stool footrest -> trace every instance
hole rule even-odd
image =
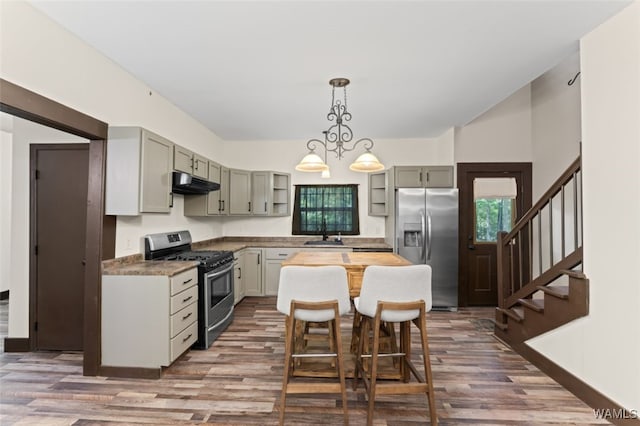
[[[388,357],[392,357],[405,356],[406,354],[402,352],[397,352],[395,353],[379,353],[378,356],[380,358]],[[364,358],[372,358],[372,354],[362,354],[361,357]]]
[[[305,358],[324,357],[337,357],[337,354],[333,353],[304,353],[302,354],[292,354],[291,357],[294,358]]]
[[[428,393],[428,385],[425,383],[397,383],[391,384],[381,383],[377,383],[375,392],[379,395],[400,394],[409,394],[424,393]]]
[[[341,388],[340,384],[330,383],[322,383],[312,384],[306,383],[302,384],[290,383],[286,385],[286,394],[301,394],[324,393],[341,393]]]

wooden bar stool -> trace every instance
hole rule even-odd
[[[320,266],[316,267],[294,266],[286,266],[281,269],[277,301],[277,310],[286,315],[285,346],[285,358],[280,406],[280,425],[284,424],[286,396],[292,394],[339,393],[342,397],[344,424],[348,426],[348,416],[344,366],[340,325],[340,316],[350,312],[350,303],[347,276],[345,268],[340,266]],[[310,345],[305,344],[305,323],[326,323],[328,328],[328,346],[326,352],[319,353],[308,350]],[[335,370],[329,373],[312,368],[306,368],[300,360],[305,359],[330,357]],[[339,383],[318,382],[310,377],[339,377]],[[300,376],[306,376],[305,382],[301,382]]]
[[[357,388],[359,376],[363,379],[368,400],[367,425],[372,425],[375,397],[379,394],[411,394],[424,393],[427,397],[431,424],[437,424],[437,418],[426,328],[426,312],[430,310],[432,305],[431,288],[431,267],[427,265],[391,266],[370,266],[365,270],[360,296],[353,301],[361,319],[353,388]],[[396,322],[400,324],[399,335],[400,339],[399,352],[380,353],[380,330],[383,323],[393,326]],[[423,377],[411,361],[411,332],[410,328],[412,323],[419,329],[423,356],[425,377]],[[383,380],[379,366],[380,359],[389,357],[400,360],[394,382],[379,383]],[[412,375],[415,381],[411,381]]]

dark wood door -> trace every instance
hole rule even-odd
[[[32,185],[33,191],[31,195],[34,204],[32,224],[35,228],[32,239],[35,263],[32,268],[35,273],[35,298],[35,322],[34,327],[36,350],[83,350],[84,300],[84,273],[89,155],[89,144],[33,144],[31,148]]]
[[[531,171],[531,163],[458,163],[457,174],[460,202],[459,223],[460,228],[459,236],[460,240],[459,249],[459,302],[460,306],[497,306],[497,244],[489,239],[478,239],[476,205],[474,194],[474,180],[478,178],[515,178],[518,195],[509,207],[513,213],[513,224],[532,206]]]

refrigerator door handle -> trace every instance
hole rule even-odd
[[[426,260],[430,260],[431,256],[431,250],[432,246],[431,242],[432,232],[432,216],[430,211],[428,209],[427,214],[427,249]]]
[[[426,242],[427,238],[426,233],[425,214],[424,210],[420,210],[421,230],[421,240],[422,238],[421,244],[422,248],[421,253],[421,258],[422,262],[426,262],[426,256],[425,258],[426,250]]]

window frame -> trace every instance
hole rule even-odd
[[[292,235],[323,235],[322,229],[311,231],[302,229],[302,221],[301,194],[302,188],[349,188],[352,192],[352,206],[350,207],[351,217],[351,230],[342,229],[338,229],[328,224],[326,234],[334,235],[339,233],[342,235],[360,235],[359,222],[359,215],[358,184],[301,184],[295,186],[294,204],[292,222]],[[323,212],[336,211],[336,207],[324,207],[315,209]],[[342,210],[347,207],[341,207]],[[308,207],[304,210],[310,210]]]

